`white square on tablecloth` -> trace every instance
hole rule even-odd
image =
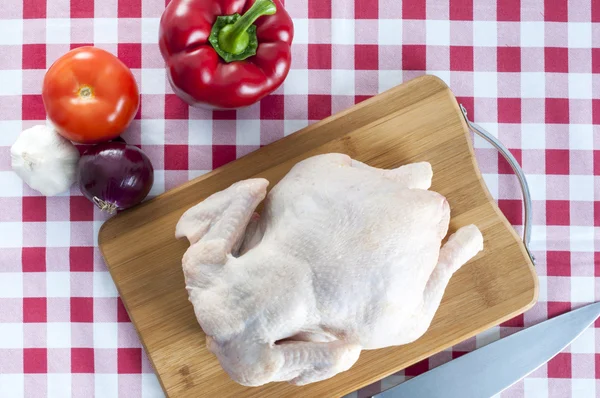
[[[521,125],[521,149],[546,149],[546,142],[545,135],[546,131],[545,124],[529,123]]]
[[[46,272],[46,297],[70,297],[70,272]]]
[[[66,18],[54,18],[50,19],[46,19],[46,44],[71,44],[71,23],[70,19]]]
[[[548,379],[536,378],[529,377],[524,379],[524,386],[525,396],[529,398],[548,398]]]
[[[47,342],[47,347],[51,349],[54,348],[71,348],[71,323],[67,322],[49,322],[46,324]]]
[[[542,174],[527,174],[527,181],[530,189],[530,193],[533,200],[546,200],[546,175]]]
[[[159,34],[160,18],[142,18],[141,21],[142,26],[142,30],[141,43],[147,43],[156,44],[159,38]]]
[[[189,145],[212,145],[213,125],[212,120],[201,120],[189,119]]]
[[[0,95],[19,95],[23,94],[23,90],[22,85],[23,74],[22,70],[0,70]],[[0,134],[4,134],[3,130]]]
[[[112,278],[109,272],[99,271],[93,273],[93,289],[94,297],[118,297],[118,293],[116,287]]]
[[[595,231],[593,226],[570,226],[569,230],[570,232],[570,250],[573,252],[586,252],[593,253],[594,249]]]
[[[396,86],[403,82],[403,72],[400,70],[379,70],[378,73],[378,89],[379,93],[383,92]]]
[[[113,348],[118,348],[118,323],[114,322],[95,322],[93,325],[93,342],[94,348],[108,349]]]
[[[95,384],[95,397],[119,397],[118,386],[118,382],[119,374],[103,374],[97,373],[94,374]]]
[[[489,174],[485,173],[487,174],[482,174],[483,179],[490,193],[494,198],[498,198],[499,190],[499,183],[498,174]]]
[[[398,19],[378,19],[378,45],[402,45],[402,31],[403,29],[402,24],[402,20]]]
[[[3,19],[0,24],[0,45],[19,45],[23,44],[23,30],[24,24],[22,19]]]
[[[289,95],[308,95],[309,77],[309,71],[306,69],[291,69],[283,85],[284,90],[284,94]]]
[[[425,45],[435,45],[446,46],[450,44],[450,22],[446,20],[425,20],[426,32]]]
[[[331,19],[332,39],[332,44],[343,44],[350,45],[355,44],[355,21],[350,19]]]
[[[141,94],[165,94],[166,90],[166,76],[164,68],[145,68],[141,70]]]
[[[568,30],[568,48],[583,48],[588,49],[592,48],[592,24],[587,22],[567,22]]]
[[[260,146],[260,120],[248,119],[239,119],[236,123],[236,145],[251,145]]]
[[[545,98],[545,76],[544,72],[521,72],[521,98]]]
[[[62,398],[71,396],[71,374],[49,373],[45,375],[47,379],[47,398]]]
[[[165,175],[164,170],[155,170],[154,173],[154,182],[152,187],[149,193],[149,196],[152,197],[162,194],[165,190]]]
[[[141,130],[141,141],[142,145],[165,145],[165,119],[142,119],[140,124]]]
[[[346,70],[332,69],[331,72],[331,91],[332,95],[348,95],[352,96],[355,95],[355,70]]]
[[[296,132],[304,128],[308,125],[308,121],[306,120],[286,120],[288,119],[284,120],[284,135],[286,136]]]
[[[0,171],[0,197],[21,197],[23,193],[23,182],[15,172],[11,171]]]
[[[500,327],[493,327],[480,333],[476,337],[476,347],[479,348],[498,340],[500,337]]]
[[[569,177],[570,195],[569,199],[572,201],[594,201],[594,175],[570,175]]]
[[[594,139],[593,134],[594,126],[590,124],[570,124],[569,127],[569,149],[574,150],[592,150],[594,147]]]
[[[305,18],[293,18],[294,28],[294,34],[293,43],[298,44],[309,44],[309,20]]]
[[[595,354],[595,330],[592,326],[583,331],[583,333],[571,343],[570,348],[570,353],[589,354]],[[594,277],[590,277],[585,279],[591,279],[593,284]],[[577,278],[576,276],[571,278]],[[572,288],[573,290],[573,283]]]
[[[427,74],[435,76],[439,78],[445,82],[448,86],[450,86],[451,74],[451,72],[446,70],[430,70],[432,71],[427,71]]]
[[[20,222],[0,222],[0,248],[21,248],[23,245],[23,224]],[[0,297],[2,297],[2,291],[0,288]],[[0,286],[3,284],[0,280]]]
[[[0,120],[0,131],[3,133],[0,133],[0,146],[12,146],[17,139],[21,132],[22,128],[22,120]],[[0,198],[2,195],[2,189],[0,189]]]
[[[0,323],[0,349],[23,349],[23,323]],[[2,297],[2,293],[0,291],[0,297]],[[2,276],[0,273],[0,279]]]
[[[70,235],[71,225],[69,221],[48,221],[46,224],[46,245],[49,247],[70,247]]]
[[[521,47],[544,47],[545,41],[545,23],[542,21],[520,21],[520,35]]]
[[[568,73],[568,81],[569,99],[585,99],[590,100],[593,98],[592,93],[592,89],[593,85],[592,80],[592,73]]]
[[[160,384],[155,374],[151,373],[144,373],[141,375],[142,379],[142,397],[147,398],[164,398]]]
[[[597,398],[596,391],[596,379],[588,379],[574,378],[570,380],[571,383],[572,397],[581,398]]]
[[[479,47],[497,47],[497,34],[498,30],[496,21],[473,21],[473,45]]]
[[[0,274],[0,298],[23,298],[23,274],[20,272],[4,272]],[[2,223],[0,223],[0,231],[2,227]]]
[[[118,19],[114,18],[93,18],[94,40],[94,44],[103,43],[118,43]],[[157,34],[156,40],[158,40],[158,36]]]
[[[497,81],[497,72],[473,72],[474,88],[474,96],[484,98],[493,98],[497,97],[498,86]]]
[[[531,231],[531,235],[530,250],[535,251],[546,251],[546,225],[532,225]],[[529,182],[529,176],[527,176],[528,180]]]
[[[24,397],[24,374],[0,374],[0,397]]]
[[[590,303],[595,301],[595,277],[588,277],[570,276],[571,288],[571,302],[576,303]],[[594,352],[594,345],[591,352]]]

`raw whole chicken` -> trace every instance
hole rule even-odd
[[[328,154],[312,157],[298,163],[266,196],[268,180],[252,179],[241,181],[209,197],[186,212],[177,223],[176,237],[188,237],[191,245],[183,257],[183,268],[187,290],[197,318],[205,334],[208,349],[216,355],[225,371],[239,384],[256,386],[275,381],[287,381],[299,385],[320,381],[350,368],[357,360],[362,349],[373,349],[409,343],[417,339],[428,329],[452,274],[483,248],[483,238],[478,228],[472,225],[462,227],[441,247],[449,226],[450,206],[442,195],[429,190],[433,173],[429,163],[413,163],[391,170],[373,168],[342,154]],[[254,211],[266,195],[264,210],[260,216]]]

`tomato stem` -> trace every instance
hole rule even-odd
[[[94,92],[92,87],[87,85],[83,85],[85,86],[81,86],[78,91],[78,96],[85,99],[92,98],[94,97]]]

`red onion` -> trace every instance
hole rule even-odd
[[[78,181],[81,192],[102,210],[112,214],[119,210],[123,210],[139,204],[148,194],[153,184],[153,167],[148,157],[137,147],[121,142],[114,141],[91,146],[81,157],[78,164]]]

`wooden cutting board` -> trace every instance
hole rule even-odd
[[[318,397],[341,396],[389,375],[521,313],[534,305],[538,292],[537,276],[519,238],[498,208],[487,190],[477,167],[468,131],[455,98],[447,86],[435,76],[425,76],[410,81],[313,125],[114,217],[104,224],[99,235],[100,248],[120,294],[163,387],[169,397]],[[310,156],[330,152],[341,152],[370,165],[382,168],[393,168],[410,162],[427,161],[432,164],[434,175],[432,189],[446,196],[452,209],[451,232],[464,225],[474,223],[483,231],[486,249],[453,276],[431,327],[424,336],[412,344],[364,352],[353,368],[328,380],[300,387],[278,382],[255,388],[243,387],[230,380],[213,355],[206,350],[204,335],[196,320],[184,286],[181,258],[188,246],[187,241],[174,239],[175,225],[183,212],[216,191],[222,190],[238,180],[254,177],[265,177],[275,185],[295,163]]]

